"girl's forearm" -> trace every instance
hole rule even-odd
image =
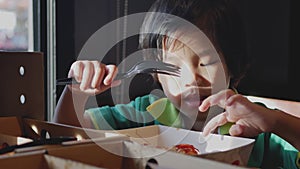
[[[299,150],[300,150],[300,118],[296,117],[279,110],[275,110],[276,122],[272,132],[276,134],[281,137],[287,141],[292,145]]]
[[[83,121],[83,114],[85,107],[85,103],[87,102],[88,96],[84,95],[74,94],[70,91],[68,87],[65,87],[65,88],[57,104],[55,112],[54,121],[55,122],[60,123],[77,126],[80,126],[80,123],[78,119],[81,118]]]

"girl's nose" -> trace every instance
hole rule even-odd
[[[206,74],[205,72],[201,72],[197,69],[191,70],[185,69],[187,70],[182,70],[182,74],[183,82],[184,83],[186,87],[196,86],[207,87],[211,85],[210,81],[206,78],[205,74]]]

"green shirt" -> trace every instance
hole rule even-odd
[[[87,111],[85,113],[89,115],[92,121],[95,128],[105,130],[116,129],[122,129],[152,125],[157,124],[161,124],[169,126],[173,124],[163,119],[157,118],[156,120],[157,115],[149,113],[146,109],[150,105],[160,98],[153,95],[146,95],[142,97],[138,97],[133,101],[127,104],[121,104],[111,107],[107,106],[85,110]],[[270,169],[280,168],[289,169],[300,169],[300,159],[300,155],[299,151],[284,140],[277,136],[273,134],[269,133],[262,133],[257,137],[251,154],[249,159],[248,166],[251,167],[256,167]],[[171,119],[176,119],[179,115],[178,111],[171,109],[173,111],[168,111],[167,114]],[[169,102],[169,106],[173,105]],[[177,122],[177,127],[180,126]],[[162,115],[166,117],[166,114]]]
[[[147,107],[158,99],[158,97],[151,95],[146,95],[142,97],[138,97],[133,101],[127,104],[119,104],[113,107],[107,106],[89,109],[84,112],[89,115],[91,119],[93,124],[96,129],[107,130],[116,129],[114,130],[122,129],[138,127],[146,126],[150,125],[159,124],[159,122],[153,118],[153,116],[148,112],[146,110]]]
[[[115,106],[111,107],[107,106],[96,108],[89,109],[85,111],[85,114],[89,115],[90,119],[91,119],[93,124],[96,129],[108,130],[115,129],[115,130],[146,126],[150,125],[159,124],[176,127],[182,128],[183,125],[180,114],[173,104],[166,98],[160,98],[154,95],[150,94],[142,97],[138,97],[133,101],[127,104],[119,104]],[[150,110],[151,105],[155,108]]]
[[[258,136],[257,135],[256,141],[248,162],[248,166],[251,167],[258,167],[264,169],[276,169],[280,168],[289,169],[299,169],[300,167],[300,157],[299,159],[300,154],[299,151],[287,142],[278,136],[274,134],[270,133],[263,133]]]

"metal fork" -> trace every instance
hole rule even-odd
[[[132,77],[133,76],[140,73],[155,73],[168,75],[173,76],[179,76],[180,72],[180,67],[177,66],[172,64],[161,62],[162,61],[144,60],[146,61],[142,61],[135,64],[131,69],[124,73],[118,73],[116,77],[115,76],[115,80],[119,80]],[[59,79],[56,81],[56,85],[63,85],[76,84],[80,84],[73,78],[62,78],[64,79]]]

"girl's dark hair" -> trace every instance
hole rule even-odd
[[[158,52],[147,56],[149,57],[160,56],[163,40],[166,35],[160,30],[167,31],[172,31],[174,28],[166,29],[166,23],[171,21],[167,20],[164,15],[158,14],[161,13],[171,14],[186,20],[198,27],[210,40],[219,54],[223,56],[231,76],[231,83],[232,87],[236,87],[239,81],[244,75],[249,64],[247,53],[247,48],[246,37],[242,20],[234,0],[157,0],[152,6],[149,11],[150,13],[146,16],[140,32],[152,32],[154,33],[140,34],[140,48],[145,49],[152,48],[156,48]]]

